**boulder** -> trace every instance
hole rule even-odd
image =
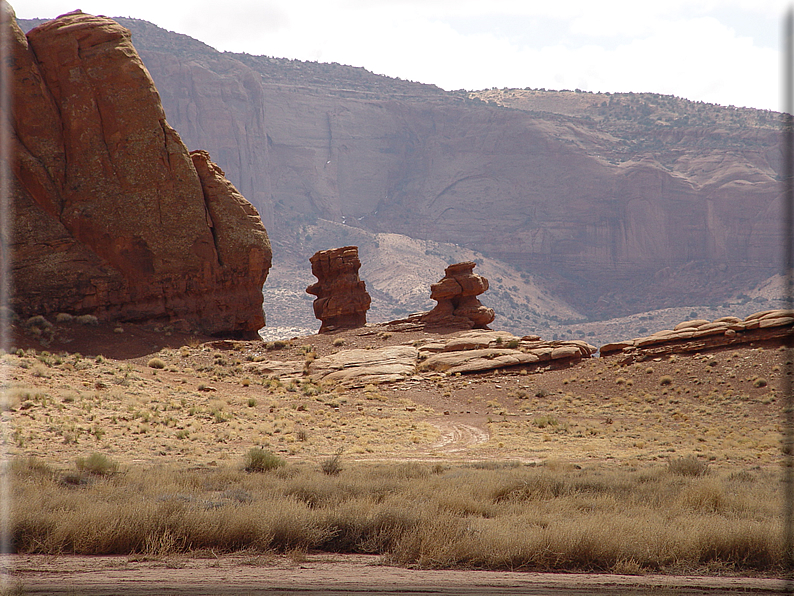
[[[534,364],[541,359],[534,354],[511,349],[503,349],[487,348],[447,352],[433,355],[421,364],[421,369],[447,373],[451,374],[460,373],[480,372],[524,364]]]
[[[488,289],[488,279],[473,273],[474,262],[468,261],[448,266],[445,270],[445,277],[431,287],[431,298],[439,303],[429,312],[422,315],[421,320],[426,327],[446,327],[470,329],[488,329],[487,325],[493,321],[495,317],[494,310],[482,305],[477,297]]]
[[[195,332],[253,338],[264,324],[261,289],[270,267],[271,249],[267,234],[254,208],[236,191],[205,153],[193,159],[175,130],[168,125],[153,82],[131,42],[130,32],[110,19],[75,11],[38,26],[24,36],[11,15],[2,25],[10,29],[8,59],[4,64],[13,85],[13,112],[2,124],[11,123],[12,172],[10,193],[14,217],[10,227],[13,287],[10,306],[22,317],[60,312],[95,315],[102,320],[141,321],[153,320],[183,321]],[[202,163],[203,173],[197,172],[197,160]]]
[[[286,377],[298,378],[302,376],[305,364],[301,361],[277,361],[265,361],[249,368],[254,370],[258,373],[265,376]]]
[[[319,281],[308,287],[305,292],[317,296],[313,304],[315,316],[323,322],[318,333],[323,333],[341,329],[360,327],[366,325],[366,312],[369,308],[371,301],[364,282],[359,279],[358,272],[361,264],[358,255],[358,249],[355,245],[316,252],[310,259],[313,274]]]
[[[515,336],[507,332],[486,330],[488,331],[472,331],[463,333],[452,339],[446,342],[443,351],[452,351],[469,350],[493,346],[498,347],[513,342],[517,344],[520,340]]]

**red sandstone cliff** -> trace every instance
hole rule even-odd
[[[155,85],[132,44],[129,31],[112,20],[75,11],[34,28],[25,36],[9,13],[3,21],[11,31],[12,46],[8,63],[14,91],[11,139],[13,153],[11,250],[13,289],[11,307],[22,316],[55,312],[92,313],[103,319],[139,321],[153,319],[180,321],[199,332],[252,336],[264,325],[261,289],[270,266],[271,250],[267,234],[256,212],[203,151],[190,155],[175,130],[167,123]]]

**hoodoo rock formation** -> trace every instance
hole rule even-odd
[[[359,279],[358,272],[361,266],[356,245],[316,252],[310,259],[313,274],[319,281],[306,289],[307,293],[317,296],[313,304],[315,316],[323,322],[318,333],[322,333],[347,328],[360,327],[366,325],[366,311],[370,308],[371,298],[367,292],[365,283]]]
[[[239,194],[205,152],[189,153],[176,131],[168,125],[155,85],[132,44],[129,31],[112,20],[75,11],[38,26],[24,36],[9,8],[2,25],[10,29],[10,45],[5,64],[14,91],[12,115],[5,115],[3,125],[12,124],[13,171],[11,193],[14,216],[10,229],[13,285],[11,307],[21,316],[62,312],[93,315],[106,320],[181,322],[197,332],[253,337],[264,324],[261,290],[270,266],[271,250],[267,233],[254,207]]]
[[[421,320],[426,327],[450,327],[484,329],[488,329],[487,325],[494,320],[495,314],[493,310],[482,305],[476,297],[488,290],[488,279],[473,273],[474,262],[468,261],[448,266],[445,270],[445,277],[437,283],[431,286],[431,298],[439,303],[430,311],[421,316]]]

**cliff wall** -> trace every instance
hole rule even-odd
[[[302,228],[320,218],[378,233],[387,232],[475,249],[544,280],[550,291],[590,317],[607,317],[665,307],[718,303],[777,272],[780,239],[780,142],[774,116],[750,119],[735,109],[706,106],[719,117],[702,116],[703,106],[681,100],[665,103],[669,119],[656,118],[646,96],[614,98],[592,94],[597,102],[588,110],[559,109],[561,93],[538,103],[508,101],[507,97],[475,97],[372,74],[360,68],[218,52],[199,42],[133,19],[118,19],[133,31],[133,38],[160,91],[168,117],[191,147],[207,148],[234,183],[258,208],[284,258],[304,263]]]

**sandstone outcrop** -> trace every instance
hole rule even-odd
[[[10,231],[13,284],[11,307],[21,316],[59,312],[94,315],[105,320],[144,321],[153,319],[182,322],[195,331],[253,338],[264,324],[261,289],[270,267],[271,251],[268,236],[255,209],[239,194],[205,152],[190,153],[166,120],[156,87],[131,42],[129,31],[112,20],[75,11],[36,27],[25,36],[8,13],[3,25],[11,30],[7,67],[14,91],[13,112],[3,120],[12,124],[10,135],[14,158],[11,194],[14,216]]]
[[[603,357],[617,356],[626,362],[639,361],[652,357],[669,354],[698,352],[759,342],[782,342],[791,335],[794,324],[794,310],[779,309],[763,311],[752,314],[744,319],[730,316],[711,321],[700,319],[681,322],[674,329],[659,331],[649,336],[602,345],[599,354]]]
[[[309,376],[313,381],[333,381],[349,386],[359,386],[400,381],[414,374],[416,370],[418,351],[414,346],[401,345],[385,347],[378,349],[349,349],[325,356],[311,362]]]
[[[584,358],[589,358],[596,352],[596,348],[582,341],[545,341],[536,336],[526,336],[519,338],[508,333],[496,331],[469,331],[443,342],[434,341],[420,346],[420,370],[430,370],[449,374],[460,373],[471,373],[523,365],[539,365],[552,364],[565,366]]]
[[[318,333],[323,333],[341,329],[360,327],[366,325],[366,312],[369,308],[371,301],[364,282],[359,279],[358,272],[361,265],[358,255],[358,248],[353,245],[334,249],[319,251],[310,258],[313,275],[319,279],[317,283],[311,285],[306,289],[307,293],[317,296],[313,303],[315,317],[323,322]]]
[[[421,320],[427,328],[439,327],[488,329],[487,325],[493,321],[495,317],[494,311],[482,305],[476,297],[488,290],[488,279],[473,273],[474,262],[469,261],[451,265],[446,268],[444,278],[431,286],[431,298],[439,303],[430,311],[422,316]]]
[[[567,366],[593,355],[597,348],[581,341],[543,341],[537,336],[516,337],[507,332],[472,330],[447,338],[429,339],[417,347],[413,345],[390,346],[377,349],[352,349],[342,350],[311,362],[306,372],[312,381],[334,381],[349,387],[401,381],[417,375],[428,375],[464,373],[479,373],[512,367]],[[275,370],[272,363],[266,364]]]

